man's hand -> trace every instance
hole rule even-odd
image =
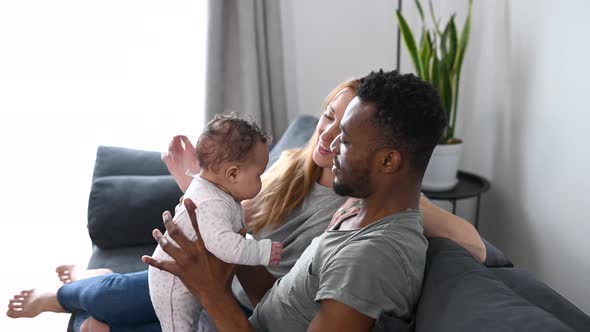
[[[169,171],[174,177],[181,190],[185,192],[189,185],[192,179],[190,176],[186,175],[186,171],[188,170],[194,174],[198,174],[200,171],[200,167],[196,155],[196,150],[194,146],[186,136],[178,135],[173,137],[173,138],[169,144],[168,151],[162,153],[161,157]]]
[[[189,240],[177,225],[172,222],[172,217],[168,211],[164,212],[163,217],[167,232],[165,236],[157,229],[153,229],[153,235],[163,250],[172,257],[173,261],[162,261],[149,256],[143,256],[142,259],[145,263],[178,276],[193,295],[198,296],[202,301],[213,298],[221,293],[229,291],[234,272],[234,266],[222,261],[207,251],[198,228],[194,202],[185,198],[184,203],[194,228],[197,236],[195,240]],[[178,245],[171,242],[168,237],[172,238]]]

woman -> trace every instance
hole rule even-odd
[[[339,125],[347,105],[356,95],[358,80],[349,80],[336,87],[327,97],[324,103],[323,112],[312,137],[304,148],[287,151],[264,175],[262,192],[256,198],[244,204],[247,224],[256,238],[267,238],[284,243],[283,259],[278,267],[239,267],[237,275],[243,288],[235,280],[232,288],[243,307],[252,308],[272,286],[276,279],[286,274],[312,239],[324,231],[334,214],[347,199],[335,194],[331,189],[333,179],[332,170],[333,155],[329,149],[330,144],[340,132]],[[41,296],[32,292],[24,292],[14,298],[9,305],[8,315],[12,317],[33,316],[43,311],[87,311],[91,317],[82,323],[81,330],[92,327],[92,331],[109,331],[109,323],[115,331],[131,327],[136,331],[146,331],[159,330],[159,324],[151,306],[147,284],[147,273],[139,272],[125,275],[113,274],[89,278],[62,286],[58,292]],[[424,232],[427,237],[448,237],[461,244],[480,261],[485,260],[485,248],[475,229],[466,221],[439,208],[422,197],[421,202],[424,218]],[[187,168],[196,173],[198,168],[190,142],[184,137],[185,149],[181,148],[180,137],[173,140],[168,154],[163,158],[182,190],[186,189],[190,179],[184,174]]]

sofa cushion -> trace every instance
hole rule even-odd
[[[512,267],[514,266],[511,260],[499,249],[488,241],[482,237],[482,241],[483,241],[486,248],[486,257],[484,265],[488,267]]]
[[[270,154],[268,166],[270,167],[280,156],[283,151],[294,148],[302,147],[306,144],[313,133],[318,119],[315,117],[308,115],[303,115],[297,117],[289,126],[278,142],[275,143]]]
[[[166,210],[173,212],[182,194],[172,176],[107,176],[95,179],[91,189],[88,208],[88,228],[89,234],[94,244],[101,248],[106,249],[125,247],[136,245],[153,245],[155,241],[150,232],[155,228],[163,229],[161,214]]]
[[[467,251],[451,240],[439,238],[434,238],[429,241],[425,274],[422,293],[417,307],[416,318],[416,331],[517,331],[521,332],[532,331],[572,331],[569,327],[552,315],[524,299],[501,281],[487,268],[476,261]]]
[[[590,331],[590,317],[551,288],[535,278],[530,272],[523,269],[515,268],[495,268],[490,270],[496,277],[505,283],[509,287],[529,302],[537,306],[550,313],[567,325],[577,331]]]
[[[161,159],[161,155],[159,152],[139,150],[119,147],[99,146],[97,152],[94,168],[93,179],[106,176],[129,175],[169,175],[167,168]]]
[[[93,250],[92,255],[88,264],[88,269],[99,268],[108,268],[117,273],[126,273],[139,271],[147,269],[148,265],[142,262],[140,258],[144,255],[152,255],[157,245],[155,239],[152,244],[124,247],[125,248],[103,249],[93,245]]]

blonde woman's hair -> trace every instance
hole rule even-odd
[[[314,183],[318,181],[322,173],[322,169],[313,161],[313,154],[318,138],[317,130],[312,136],[304,147],[284,151],[279,158],[262,176],[262,190],[249,204],[253,212],[249,219],[248,226],[255,234],[264,229],[272,230],[279,226],[290,211],[302,203],[303,199],[310,191]],[[330,92],[322,104],[322,111],[342,90],[349,89],[356,94],[359,83],[359,79],[352,79],[343,82]]]

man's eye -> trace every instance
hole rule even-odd
[[[334,117],[331,116],[326,113],[324,113],[323,116],[328,119],[332,121],[334,120]]]

